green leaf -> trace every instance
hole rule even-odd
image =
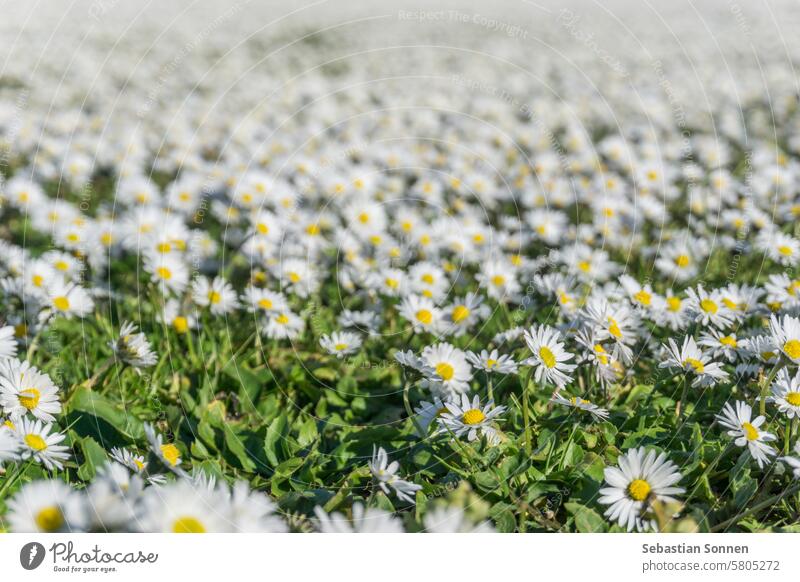
[[[607,524],[603,517],[594,510],[582,504],[574,502],[569,502],[564,505],[569,514],[573,516],[576,529],[582,533],[602,532],[606,530]]]
[[[79,468],[77,473],[79,478],[85,481],[89,481],[94,478],[97,468],[102,467],[108,460],[105,449],[100,445],[91,437],[83,437],[79,442],[81,451],[84,458],[84,462]]]
[[[283,460],[284,456],[283,452],[284,446],[283,442],[286,437],[288,421],[287,415],[284,413],[276,417],[269,426],[266,433],[264,444],[264,451],[267,459],[271,466],[275,467]]]
[[[235,433],[231,427],[225,424],[224,435],[226,445],[228,449],[239,461],[243,470],[251,472],[256,469],[256,464],[252,461],[253,456],[246,449],[243,438]]]
[[[113,404],[109,400],[86,387],[78,387],[65,405],[65,413],[81,413],[103,420],[112,428],[131,440],[138,440],[144,437],[143,425],[131,414]],[[106,426],[95,428],[95,432],[102,437]]]

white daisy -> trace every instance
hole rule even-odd
[[[373,456],[368,466],[373,477],[378,483],[383,492],[388,495],[391,487],[399,499],[411,503],[415,503],[415,497],[416,491],[421,490],[423,487],[412,482],[401,479],[397,474],[400,464],[396,461],[389,463],[387,452],[381,447],[376,450],[373,445]]]
[[[144,333],[137,333],[137,326],[131,322],[124,322],[120,330],[119,336],[115,342],[111,342],[110,345],[115,355],[123,362],[133,367],[139,374],[141,368],[149,367],[155,365],[158,360],[156,355],[153,351],[151,346]]]
[[[727,434],[735,439],[734,442],[736,446],[742,447],[746,446],[750,454],[756,461],[760,469],[771,461],[770,457],[777,454],[776,450],[766,443],[775,441],[777,437],[770,433],[761,431],[760,427],[766,420],[764,416],[759,416],[751,420],[752,414],[751,406],[741,401],[735,401],[735,408],[726,402],[721,414],[715,416],[722,427],[729,428]]]
[[[0,360],[0,405],[5,413],[14,418],[22,416],[28,413],[45,422],[52,422],[62,409],[58,394],[58,389],[47,374],[41,372],[26,361],[22,363],[15,359]]]
[[[425,366],[419,370],[426,375],[426,383],[434,392],[443,396],[461,394],[469,390],[469,382],[472,378],[471,367],[467,361],[465,352],[447,343],[441,343],[424,347],[420,358]]]
[[[709,386],[728,379],[728,373],[722,369],[718,363],[712,362],[710,356],[702,352],[697,345],[693,337],[687,336],[679,349],[673,338],[669,338],[666,351],[667,358],[659,364],[659,368],[668,368],[679,369],[694,376],[692,386]]]
[[[229,283],[220,277],[215,277],[212,282],[205,277],[200,275],[193,283],[192,288],[192,297],[195,304],[201,307],[208,307],[213,315],[218,315],[229,313],[238,307],[238,301],[236,293]]]
[[[770,320],[770,330],[772,338],[775,344],[782,353],[795,364],[800,364],[800,319],[786,315],[782,320],[773,315]]]
[[[629,531],[635,528],[640,531],[656,528],[657,523],[646,514],[652,499],[664,502],[677,502],[674,496],[686,492],[683,488],[674,486],[681,480],[682,476],[677,467],[664,453],[658,454],[653,450],[648,451],[643,447],[636,449],[630,449],[618,458],[618,467],[607,467],[604,471],[606,487],[600,489],[599,503],[609,506],[604,515]]]
[[[342,332],[332,332],[330,336],[326,334],[321,337],[319,342],[322,348],[326,350],[329,354],[337,356],[337,358],[342,358],[347,355],[355,353],[359,350],[362,344],[362,339],[358,334],[346,331]]]
[[[544,381],[551,383],[560,389],[572,380],[570,374],[577,366],[566,362],[574,358],[574,354],[565,351],[561,335],[559,331],[547,325],[534,325],[524,332],[525,342],[534,355],[523,363],[534,367],[534,378],[537,383]]]
[[[21,418],[16,422],[14,431],[20,445],[20,458],[24,460],[32,458],[37,462],[42,464],[51,471],[53,468],[62,469],[64,465],[60,462],[69,458],[68,447],[58,444],[65,439],[66,435],[56,432],[51,432],[53,424],[44,424],[39,420],[31,420],[27,418]]]
[[[467,360],[477,369],[483,370],[488,373],[507,374],[516,374],[518,371],[518,365],[511,356],[506,354],[500,355],[498,350],[494,349],[490,352],[484,349],[478,354],[469,350],[466,354]]]
[[[488,443],[493,445],[498,443],[500,439],[498,432],[493,425],[495,421],[502,420],[498,417],[507,409],[504,405],[495,407],[493,401],[489,401],[482,407],[479,398],[476,394],[471,402],[466,394],[462,394],[460,403],[456,400],[444,403],[449,412],[442,413],[437,420],[441,427],[440,431],[451,433],[456,437],[466,435],[469,442],[476,440],[480,434],[486,437]]]
[[[590,413],[594,417],[600,420],[604,420],[608,418],[609,414],[608,410],[602,408],[588,400],[578,397],[571,397],[567,398],[559,394],[555,394],[552,399],[556,403],[562,405],[579,409]]]
[[[779,371],[777,376],[771,387],[771,396],[769,400],[778,406],[779,411],[787,416],[787,418],[800,418],[800,368],[792,378],[787,368],[784,368]]]
[[[365,508],[361,503],[355,503],[352,508],[352,521],[340,513],[327,513],[319,506],[315,507],[314,511],[319,523],[319,528],[322,533],[404,533],[401,520],[393,514],[377,508]]]
[[[19,533],[48,533],[79,532],[85,530],[88,523],[86,504],[83,494],[74,490],[70,486],[59,480],[46,479],[34,481],[24,485],[9,502],[9,513],[8,517],[11,531]]]

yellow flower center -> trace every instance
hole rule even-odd
[[[168,461],[170,465],[175,466],[180,458],[180,453],[177,447],[171,443],[161,445],[160,449],[163,456]]]
[[[172,274],[170,269],[166,267],[159,267],[156,271],[157,275],[161,278],[165,280],[168,280],[172,278]]]
[[[316,224],[311,224],[307,226],[305,230],[308,235],[315,236],[319,234],[320,230],[319,226]]]
[[[790,256],[793,254],[793,250],[789,246],[783,245],[778,247],[778,250],[780,254],[786,256]]]
[[[746,422],[742,424],[742,428],[748,441],[752,441],[757,440],[759,436],[759,432],[750,422]]]
[[[610,317],[608,319],[609,325],[608,330],[611,335],[618,339],[620,339],[623,335],[619,326],[617,322],[614,318]]]
[[[675,258],[675,263],[677,267],[683,268],[687,267],[690,263],[690,258],[688,255],[682,254]]]
[[[628,495],[636,501],[644,501],[650,493],[651,487],[648,482],[642,479],[635,479],[628,485]]]
[[[497,286],[503,286],[505,283],[505,277],[501,275],[495,275],[491,280],[494,285]]]
[[[258,223],[257,225],[257,229],[260,234],[265,235],[269,233],[269,226],[264,223]]]
[[[451,315],[452,319],[455,323],[459,323],[469,317],[470,311],[466,306],[462,305],[457,305],[453,310]]]
[[[344,343],[338,343],[334,345],[334,349],[337,351],[342,351],[346,349],[347,349],[348,345]]]
[[[172,248],[170,243],[168,242],[163,242],[158,244],[157,243],[156,249],[158,252],[163,253],[170,253]]]
[[[63,311],[67,311],[70,306],[70,302],[66,296],[60,296],[53,299],[53,304],[58,310]]]
[[[800,392],[788,392],[785,397],[785,399],[790,405],[795,406],[800,406]]]
[[[488,368],[492,368],[497,364],[497,360],[493,359],[487,359],[486,363],[486,367]]]
[[[369,214],[368,214],[364,212],[360,214],[359,213],[358,220],[363,224],[364,224],[368,223],[370,219]]]
[[[33,410],[38,406],[41,394],[38,389],[32,388],[27,389],[23,390],[19,393],[18,398],[20,404],[29,410]]]
[[[544,364],[549,368],[554,368],[557,362],[555,356],[551,350],[546,346],[542,346],[539,351],[539,355]]]
[[[193,517],[186,516],[176,519],[172,529],[173,533],[206,533],[206,529],[200,521]]]
[[[211,290],[208,294],[208,298],[211,304],[218,304],[221,300],[221,295],[219,292]]]
[[[289,272],[288,277],[292,283],[297,283],[299,282],[301,278],[299,274],[295,272]]]
[[[454,369],[452,365],[446,362],[441,362],[436,365],[436,372],[443,380],[448,381],[452,379],[454,375]]]
[[[789,339],[784,345],[783,349],[787,356],[793,360],[800,359],[800,340],[794,339]]]
[[[707,313],[715,314],[718,312],[718,308],[717,304],[712,300],[707,298],[700,301],[700,306],[703,311]]]
[[[282,325],[285,325],[289,323],[289,319],[287,315],[283,314],[281,314],[276,318],[276,322]]]
[[[421,276],[421,280],[425,283],[431,286],[434,282],[434,277],[430,274],[424,274]]]
[[[588,272],[589,271],[591,266],[589,262],[587,261],[580,261],[577,266],[580,270],[584,272]]]
[[[262,299],[258,301],[258,303],[259,307],[265,310],[267,310],[272,309],[273,305],[273,303],[270,299],[266,298],[262,298]]]
[[[186,333],[188,330],[188,321],[186,317],[180,316],[176,316],[173,320],[173,326],[176,332],[180,334]]]
[[[719,339],[720,343],[724,345],[735,349],[738,345],[737,339],[732,336],[724,336]]]
[[[134,457],[133,462],[137,469],[137,471],[141,472],[144,468],[144,463],[140,460]]]
[[[399,283],[397,279],[390,278],[386,278],[385,281],[386,286],[392,289],[396,289],[399,287]]]
[[[42,509],[37,512],[34,519],[37,526],[42,532],[55,532],[60,530],[64,524],[64,518],[61,509],[56,506],[50,506]]]
[[[47,447],[47,443],[42,437],[37,434],[32,433],[28,434],[24,437],[24,442],[32,449],[36,451],[44,451]]]
[[[689,365],[692,367],[697,374],[702,374],[704,371],[704,364],[700,360],[693,358],[687,358],[683,363],[684,366]]]
[[[672,296],[667,298],[667,305],[669,310],[675,312],[679,311],[681,306],[681,300],[677,297]]]
[[[32,281],[35,287],[41,287],[44,281],[44,278],[40,275],[35,275],[32,277]]]
[[[722,303],[727,307],[732,310],[736,310],[740,307],[739,306],[736,302],[728,298],[722,298]]]
[[[642,290],[634,295],[634,299],[644,306],[650,306],[652,298],[651,294],[644,290]]]
[[[432,324],[433,316],[430,310],[425,309],[417,311],[416,316],[417,320],[422,323],[426,325]]]
[[[464,412],[462,419],[463,423],[469,425],[474,425],[478,424],[483,421],[486,417],[482,411],[478,409],[471,409]]]

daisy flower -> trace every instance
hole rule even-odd
[[[740,447],[747,447],[750,454],[756,461],[760,469],[771,461],[770,457],[777,454],[775,450],[766,443],[776,440],[777,436],[759,429],[766,419],[763,415],[751,420],[752,414],[751,406],[741,401],[736,401],[734,409],[730,403],[726,403],[721,414],[715,416],[721,426],[729,429],[727,434],[735,439],[734,444]]]
[[[786,315],[782,320],[773,315],[770,320],[770,330],[771,336],[775,344],[784,355],[795,364],[800,364],[800,319]]]
[[[777,376],[771,387],[771,396],[769,400],[778,406],[779,411],[784,414],[789,418],[800,418],[800,368],[793,378],[785,367],[784,368],[779,371]]]
[[[562,405],[579,409],[587,412],[598,420],[605,420],[608,418],[609,414],[608,410],[602,408],[588,400],[578,397],[564,397],[559,394],[554,394],[552,400],[556,403]]]
[[[84,531],[88,522],[88,514],[83,494],[75,490],[60,480],[48,479],[34,481],[24,485],[9,502],[9,513],[8,518],[11,531],[19,533],[51,533]]]
[[[52,424],[45,424],[38,420],[33,421],[27,418],[21,418],[17,423],[14,431],[20,445],[20,458],[24,460],[32,458],[37,462],[43,464],[48,470],[64,468],[61,461],[69,459],[68,447],[58,444],[67,437],[63,434],[52,431]]]
[[[517,295],[520,291],[521,287],[517,279],[517,273],[512,266],[502,261],[494,260],[483,265],[481,271],[476,278],[481,287],[486,289],[489,296],[498,301],[507,301]]]
[[[400,464],[396,461],[389,463],[387,452],[381,447],[376,450],[373,445],[373,457],[368,465],[373,478],[375,478],[384,493],[389,494],[391,488],[400,500],[414,504],[416,491],[421,490],[423,487],[412,482],[401,479],[397,474]]]
[[[404,533],[401,520],[389,512],[376,508],[365,508],[361,503],[355,503],[352,508],[352,521],[340,513],[327,513],[319,506],[315,507],[314,511],[319,523],[319,530],[323,533]]]
[[[471,367],[467,361],[465,352],[447,343],[441,343],[430,346],[425,346],[420,357],[425,367],[419,370],[426,376],[426,384],[436,392],[446,395],[454,395],[461,394],[469,390],[469,382],[472,378]]]
[[[182,310],[181,303],[175,299],[169,299],[164,305],[161,316],[161,320],[164,325],[169,326],[179,335],[186,334],[189,330],[197,328],[197,321],[194,316]]]
[[[475,293],[469,293],[463,298],[458,298],[448,307],[444,310],[447,329],[448,333],[458,337],[462,335],[472,328],[477,322],[486,318],[489,314],[489,310],[487,306],[483,305],[483,298],[479,295]]]
[[[362,339],[358,334],[346,331],[342,332],[332,332],[330,336],[326,334],[321,337],[319,342],[322,348],[326,350],[329,354],[337,356],[337,358],[342,358],[347,355],[355,353],[359,350],[362,344]]]
[[[262,331],[269,339],[288,339],[293,340],[299,337],[305,329],[305,321],[299,316],[288,310],[272,313],[269,317],[266,325]]]
[[[711,328],[709,331],[701,334],[698,345],[709,348],[712,358],[724,358],[729,362],[735,362],[738,358],[740,354],[740,348],[736,333],[725,333]]]
[[[477,369],[483,370],[488,373],[509,374],[516,374],[518,371],[518,365],[510,355],[500,355],[498,350],[494,349],[490,352],[484,349],[479,354],[471,351],[466,352],[466,359]]]
[[[219,315],[229,313],[238,307],[238,301],[236,293],[229,283],[220,277],[215,277],[211,282],[207,277],[201,276],[194,281],[192,288],[192,298],[195,304],[201,307],[208,307],[213,315]]]
[[[689,306],[694,315],[695,320],[705,326],[710,325],[722,329],[729,327],[733,322],[735,318],[733,313],[729,308],[724,305],[718,291],[707,292],[701,284],[695,289],[691,288],[687,290],[688,300]]]
[[[481,408],[479,396],[474,396],[471,402],[466,394],[462,394],[460,403],[456,400],[445,403],[448,412],[443,413],[437,419],[441,427],[440,431],[452,433],[456,438],[466,435],[468,441],[475,441],[480,434],[486,437],[488,443],[492,445],[497,444],[500,439],[498,432],[493,425],[495,421],[501,420],[500,416],[506,409],[505,405],[495,407],[493,401],[489,401]]]
[[[677,467],[664,453],[658,454],[653,450],[648,451],[643,447],[636,449],[630,449],[618,458],[618,467],[607,467],[604,472],[606,486],[600,489],[601,497],[597,500],[600,504],[609,506],[604,515],[630,532],[635,528],[639,531],[645,531],[649,529],[656,529],[656,521],[647,517],[646,513],[651,501],[673,502],[677,501],[674,496],[686,492],[683,488],[674,486],[681,480],[682,476]]]
[[[287,300],[283,294],[251,286],[247,286],[242,297],[242,303],[251,313],[264,313],[269,314],[282,311],[288,308]]]
[[[218,490],[198,487],[186,480],[181,479],[171,483],[157,487],[151,487],[146,490],[142,498],[139,526],[143,532],[174,533],[213,533],[233,531],[229,511],[229,499]]]
[[[146,256],[144,260],[144,269],[150,276],[151,280],[157,287],[162,294],[166,294],[171,293],[177,295],[181,294],[187,287],[189,280],[189,270],[184,260],[179,255],[173,254],[159,254],[151,256]]]
[[[399,315],[412,324],[415,332],[419,333],[423,332],[436,333],[440,327],[442,318],[441,310],[435,306],[434,302],[430,298],[413,295],[408,295],[402,301],[398,309]]]
[[[697,345],[693,337],[687,336],[679,349],[673,338],[669,338],[666,353],[667,358],[659,364],[659,368],[668,368],[679,369],[686,373],[691,373],[695,377],[692,383],[693,387],[713,385],[728,378],[728,373],[722,369],[718,363],[712,362],[710,356],[702,352]]]
[[[47,292],[47,303],[49,307],[48,315],[52,314],[63,317],[68,318],[75,316],[82,318],[89,314],[94,309],[94,303],[89,294],[84,288],[76,284],[57,280],[54,280],[53,284],[48,287]]]
[[[182,477],[187,475],[180,467],[182,460],[180,451],[176,445],[172,443],[164,443],[163,436],[156,432],[155,428],[149,423],[144,423],[144,431],[150,447],[150,450],[159,462],[171,471]]]
[[[135,453],[126,448],[111,447],[110,455],[113,460],[122,465],[134,473],[143,476],[150,484],[162,484],[166,482],[166,478],[164,475],[154,474],[151,475],[148,471],[146,461],[144,456]]]
[[[58,389],[47,374],[41,372],[26,361],[21,363],[16,359],[0,360],[0,405],[5,413],[14,418],[22,416],[29,413],[36,418],[44,422],[52,422],[62,409],[57,393]]]
[[[155,365],[157,361],[157,357],[153,351],[151,346],[144,333],[137,333],[137,326],[131,322],[124,322],[120,330],[119,336],[115,342],[111,342],[110,345],[115,355],[123,362],[131,366],[139,373],[141,368],[149,367]]]
[[[534,325],[524,332],[525,341],[533,356],[522,363],[534,367],[534,378],[537,383],[544,381],[553,384],[559,389],[572,381],[570,374],[577,366],[566,362],[574,358],[574,354],[567,352],[564,348],[561,335],[559,331],[547,325]]]

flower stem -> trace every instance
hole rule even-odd
[[[761,387],[760,393],[759,414],[763,417],[766,413],[766,401],[768,390],[781,367],[782,363],[780,359],[775,365]]]
[[[529,372],[523,383],[522,398],[523,416],[525,439],[525,448],[528,455],[532,454],[532,439],[530,423],[529,402],[529,392],[531,373]]]

